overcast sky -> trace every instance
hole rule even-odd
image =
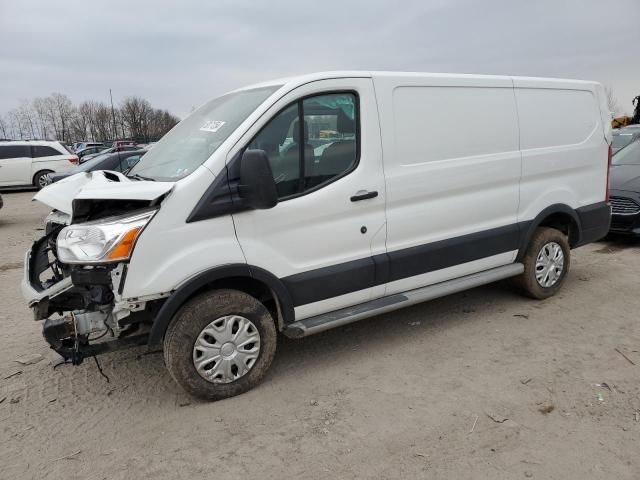
[[[640,0],[508,0],[336,1],[146,0],[0,0],[0,114],[17,106],[20,99],[62,92],[76,102],[88,99],[108,101],[110,87],[116,102],[129,95],[142,95],[156,107],[167,108],[180,117],[212,97],[246,84],[294,74],[337,69],[363,69],[547,76],[596,80],[612,88],[620,103],[629,114],[633,97],[640,94]]]

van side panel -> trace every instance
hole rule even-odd
[[[603,202],[605,198],[608,145],[604,136],[602,121],[594,84],[586,82],[569,82],[514,78],[514,85],[520,123],[520,140],[522,155],[522,173],[520,198],[519,221],[527,221],[533,219],[548,206],[554,204],[564,204],[574,209]]]
[[[388,255],[390,260],[390,281],[386,293],[391,294],[510,263],[514,258],[518,245],[517,211],[518,205],[518,185],[521,169],[517,115],[511,79],[507,78],[468,76],[373,76],[380,112],[384,162],[387,190]],[[434,254],[443,260],[435,271],[429,268]],[[435,253],[431,247],[437,243],[438,247]]]
[[[448,86],[408,87],[399,86],[393,90],[394,133],[396,145],[394,163],[403,166],[417,166],[433,162],[518,151],[518,127],[513,95],[510,87],[470,87]]]

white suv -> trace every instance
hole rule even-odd
[[[78,164],[78,157],[68,151],[58,141],[9,141],[0,143],[0,187],[32,185],[39,189],[47,185],[47,174],[54,172],[62,172],[70,169]]]

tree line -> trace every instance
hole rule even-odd
[[[116,109],[104,103],[96,101],[85,101],[76,105],[64,94],[54,93],[46,97],[40,97],[29,100],[22,100],[17,108],[10,111],[4,116],[0,115],[0,138],[17,140],[36,139],[55,139],[67,144],[77,141],[87,140],[92,141],[106,141],[116,139],[132,139],[144,143],[156,141],[181,120],[166,110],[153,108],[148,100],[138,97],[126,97]]]

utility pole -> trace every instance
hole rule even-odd
[[[112,93],[111,89],[109,89],[110,95],[111,107],[113,123],[113,136],[114,134],[113,140],[116,140],[117,136],[117,126],[115,117],[115,113],[113,103]]]

